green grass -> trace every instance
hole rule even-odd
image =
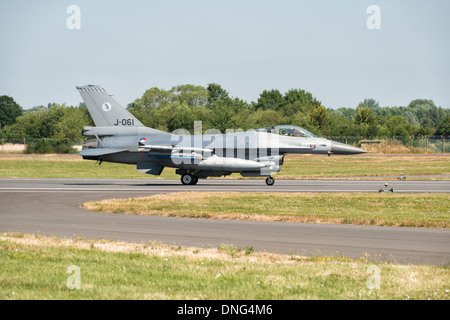
[[[135,165],[118,164],[105,162],[100,165],[93,161],[82,160],[79,156],[67,158],[37,156],[37,157],[25,160],[20,158],[16,159],[0,159],[0,177],[7,178],[76,178],[119,179],[153,178],[154,176],[138,173]],[[167,167],[160,178],[176,178],[175,171]]]
[[[448,194],[403,194],[381,193],[268,193],[261,192],[253,193],[225,192],[184,192],[173,194],[162,194],[149,197],[128,199],[111,199],[95,202],[87,202],[83,207],[87,210],[126,214],[173,216],[197,218],[238,219],[322,223],[355,224],[362,225],[397,226],[443,228],[450,228],[450,199]]]
[[[365,256],[355,260],[338,257],[315,257],[309,258],[292,255],[279,255],[239,251],[232,254],[224,250],[174,247],[152,243],[142,244],[128,244],[106,241],[70,240],[18,234],[2,234],[0,238],[0,299],[190,299],[387,299],[449,299],[450,277],[449,267],[387,264],[371,261]],[[68,289],[67,279],[75,274],[66,272],[72,264],[79,267],[80,289]],[[374,274],[371,268],[379,269],[380,287],[369,289],[367,283]]]
[[[288,155],[276,178],[286,179],[291,178],[360,178],[378,176],[393,176],[393,180],[402,173],[410,179],[420,179],[420,175],[440,175],[445,174],[450,175],[450,158],[445,156],[330,156],[308,156]],[[132,165],[108,163],[104,162],[100,166],[94,161],[82,160],[78,155],[68,156],[52,155],[48,156],[36,155],[2,155],[0,159],[0,178],[8,178],[12,177],[23,178],[133,178],[149,179],[157,177],[136,172],[136,166]],[[172,168],[165,168],[160,178],[170,179],[179,177]],[[240,174],[232,174],[233,178],[241,178]]]
[[[318,178],[337,177],[396,176],[400,176],[401,173],[406,176],[450,174],[450,158],[445,156],[342,156],[321,157],[313,156],[297,156],[293,155],[286,157],[285,163],[277,177],[313,177]]]

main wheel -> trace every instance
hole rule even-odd
[[[275,181],[276,180],[272,177],[267,177],[266,180],[266,184],[270,186],[274,185]]]
[[[183,185],[193,185],[197,184],[198,180],[198,177],[194,176],[190,174],[185,174],[181,176],[181,181]]]
[[[193,182],[195,181],[194,177],[190,174],[184,174],[183,176],[182,174],[181,181],[183,185],[190,185],[194,184]]]

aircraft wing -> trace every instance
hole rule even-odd
[[[79,155],[84,156],[99,156],[116,153],[127,151],[129,151],[128,149],[124,149],[106,148],[94,148],[90,149],[83,149],[79,154]]]

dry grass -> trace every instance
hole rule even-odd
[[[168,216],[200,218],[254,220],[265,221],[277,221],[319,223],[354,224],[363,225],[398,226],[421,227],[450,228],[450,201],[447,194],[399,194],[377,193],[268,193],[260,192],[250,193],[228,192],[182,192],[174,194],[161,194],[143,198],[113,199],[84,203],[83,208],[93,211],[126,214]]]
[[[209,259],[217,259],[223,261],[233,261],[236,256],[230,255],[227,250],[219,250],[216,248],[202,248],[173,246],[167,245],[157,241],[149,241],[145,243],[133,243],[121,241],[107,240],[90,240],[75,236],[71,238],[49,237],[37,234],[4,233],[0,235],[0,241],[10,241],[27,246],[45,246],[81,250],[99,250],[104,252],[117,253],[131,253],[148,255],[166,258],[185,258],[194,261]],[[245,255],[245,253],[239,250],[238,256],[247,262],[256,263],[293,263],[292,256],[269,253],[252,253],[252,255]],[[309,258],[296,255],[296,259],[302,259],[309,260]],[[346,261],[353,261],[350,258]]]
[[[418,154],[433,153],[430,151],[425,150],[427,149],[416,147],[412,147],[406,146],[399,141],[395,140],[382,140],[381,144],[367,144],[363,146],[363,149],[370,152],[384,154]]]
[[[51,238],[39,235],[15,234],[0,234],[0,299],[197,299],[247,299],[251,300],[290,299],[435,299],[448,300],[450,287],[448,267],[388,264],[372,262],[364,256],[357,260],[338,257],[306,257],[253,252],[249,254],[222,249],[205,249],[168,246],[153,242],[142,244],[99,240]],[[66,270],[72,264],[80,267],[81,286],[80,290],[71,290],[66,286],[69,275]],[[368,280],[373,274],[373,268],[379,270],[380,287],[374,289],[368,287]]]

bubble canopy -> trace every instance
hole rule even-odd
[[[305,129],[301,127],[293,125],[274,125],[276,126],[271,126],[263,128],[257,129],[257,131],[261,131],[271,133],[287,136],[300,137],[317,137],[317,136]]]

